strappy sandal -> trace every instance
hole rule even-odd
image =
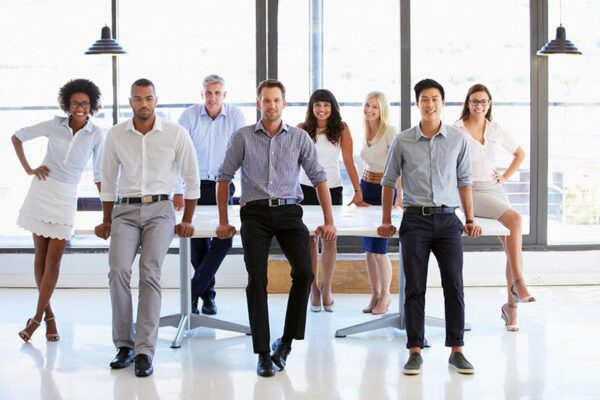
[[[508,312],[505,307],[506,306],[516,309],[518,305],[508,304],[510,303],[505,303],[501,308],[501,317],[505,322],[505,327],[507,331],[511,332],[515,332],[519,330],[519,329],[518,325],[514,324],[508,324],[509,318]]]
[[[60,337],[58,333],[46,333],[46,340],[50,342],[56,342],[60,340]],[[44,320],[46,323],[46,327],[48,321],[55,321],[55,317],[48,317],[50,318],[45,318]]]
[[[40,322],[32,318],[29,318],[26,323],[26,327],[18,333],[19,337],[26,343],[30,341],[32,333],[28,333],[26,329],[31,325],[35,323],[36,327],[34,330],[34,332],[36,328],[40,326]]]
[[[530,296],[520,297],[516,288],[518,282],[523,282],[523,280],[521,279],[515,279],[514,283],[511,285],[510,290],[512,296],[515,302],[520,303],[524,303],[535,302],[536,300],[533,296],[529,295]]]

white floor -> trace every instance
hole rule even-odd
[[[477,370],[474,376],[462,376],[447,368],[448,349],[443,347],[444,331],[439,328],[427,328],[427,337],[432,347],[424,350],[423,375],[414,377],[402,376],[402,366],[407,356],[404,332],[390,328],[341,338],[333,337],[337,329],[376,318],[359,312],[367,301],[367,295],[336,295],[335,313],[309,313],[306,340],[294,342],[286,370],[271,378],[259,378],[255,372],[256,361],[249,336],[200,328],[177,349],[169,348],[175,328],[161,328],[152,378],[135,378],[132,369],[113,371],[107,366],[114,353],[111,337],[109,296],[107,290],[57,290],[53,299],[61,336],[60,343],[46,343],[43,326],[36,332],[31,343],[23,344],[17,333],[32,313],[36,294],[34,290],[0,289],[0,399],[329,399],[600,399],[600,286],[580,286],[576,287],[532,287],[538,302],[520,306],[519,333],[504,332],[499,310],[504,298],[502,288],[466,288],[467,320],[474,328],[466,334],[465,353]],[[218,290],[219,318],[247,324],[245,293],[242,289]],[[281,334],[286,296],[270,295],[272,339]],[[429,289],[427,315],[444,316],[441,289]],[[178,311],[178,291],[165,289],[163,299],[163,315]],[[396,300],[390,309],[397,310],[398,304]]]

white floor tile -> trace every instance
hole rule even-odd
[[[47,343],[44,339],[44,326],[34,333],[32,342],[25,345],[17,335],[33,312],[36,295],[34,290],[0,289],[0,349],[3,359],[0,365],[0,399],[329,399],[584,399],[600,399],[600,286],[581,286],[577,287],[531,287],[538,302],[519,306],[519,333],[506,332],[499,314],[506,292],[500,288],[466,288],[467,321],[473,325],[473,330],[466,333],[464,352],[477,369],[474,376],[463,376],[447,368],[448,349],[444,347],[444,329],[427,327],[427,337],[432,347],[423,351],[423,375],[408,378],[401,373],[407,355],[404,332],[390,328],[339,338],[333,336],[337,329],[376,318],[360,313],[368,301],[368,295],[335,295],[335,313],[309,313],[305,341],[294,341],[286,370],[271,378],[260,378],[255,374],[256,358],[252,353],[251,337],[240,334],[201,328],[185,339],[181,349],[169,348],[175,328],[161,328],[152,377],[141,379],[134,376],[132,367],[112,372],[107,365],[115,353],[111,340],[110,309],[109,295],[106,290],[57,290],[53,298],[61,339],[59,343]],[[237,289],[218,290],[219,318],[246,324],[245,291]],[[270,306],[272,340],[281,334],[287,295],[270,295]],[[428,291],[427,315],[443,316],[443,302],[440,288]],[[162,315],[178,312],[177,290],[164,290]],[[390,308],[390,312],[398,310],[397,298]]]

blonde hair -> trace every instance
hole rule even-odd
[[[380,125],[372,141],[375,142],[379,140],[387,129],[389,125],[389,103],[387,98],[384,93],[377,91],[373,91],[366,95],[364,104],[366,104],[368,100],[373,99],[377,101],[379,109],[380,117]],[[364,122],[364,130],[365,140],[368,140],[370,129],[369,123],[365,117]]]

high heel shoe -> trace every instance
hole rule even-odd
[[[313,303],[313,295],[311,294],[309,299],[310,309],[313,312],[320,312],[321,310],[320,293],[319,296],[317,297],[319,301],[319,304],[315,305]]]
[[[56,342],[60,340],[60,337],[58,333],[48,333],[46,330],[46,340],[50,342]],[[49,317],[44,319],[45,323],[46,321],[46,328],[48,324],[48,321],[55,321],[55,317]]]
[[[371,301],[367,307],[363,309],[362,310],[363,313],[371,313],[373,309],[374,309],[377,304],[379,300],[378,298],[376,301],[372,301],[374,300],[372,298]]]
[[[321,287],[320,290],[322,298],[322,305],[323,309],[327,312],[333,312],[334,300],[332,299],[330,304],[326,305],[324,300],[323,297],[324,290],[323,292],[323,287]]]
[[[31,318],[27,320],[25,329],[21,330],[18,334],[21,339],[25,342],[29,342],[33,333],[33,331],[31,334],[25,330],[31,325],[35,323],[36,327],[34,330],[34,332],[36,328],[40,326],[40,322],[32,318]]]
[[[512,296],[515,302],[520,303],[525,303],[534,302],[537,300],[532,296],[531,295],[524,297],[520,297],[516,288],[516,287],[519,282],[523,282],[522,279],[516,279],[512,285],[511,284],[510,291]]]
[[[371,314],[376,315],[378,315],[385,314],[388,310],[391,303],[391,297],[390,297],[387,302],[387,304],[383,307],[378,309],[379,303],[372,309]]]
[[[514,332],[519,331],[519,329],[518,325],[514,324],[508,324],[509,318],[508,312],[505,307],[506,306],[516,309],[517,307],[516,305],[508,304],[510,303],[505,303],[501,308],[501,317],[505,322],[505,327],[507,331]]]

